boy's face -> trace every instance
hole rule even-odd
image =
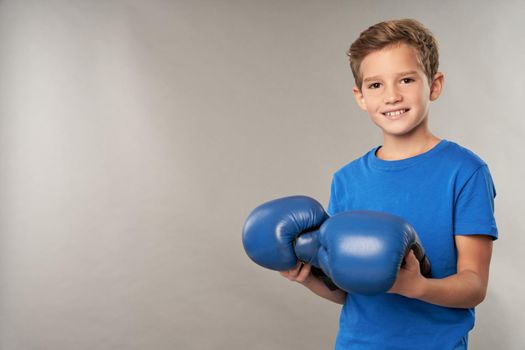
[[[438,98],[443,85],[443,76],[440,72],[435,75],[431,87],[425,74],[418,63],[416,51],[409,45],[402,43],[401,44],[388,47],[371,53],[365,57],[361,64],[361,73],[364,80],[360,91],[357,87],[353,88],[354,95],[359,106],[368,113],[374,123],[383,130],[384,136],[402,136],[413,133],[426,128],[426,123],[422,123],[428,117],[429,102]]]

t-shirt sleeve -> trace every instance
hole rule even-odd
[[[469,178],[460,191],[456,200],[454,212],[454,233],[457,235],[468,235],[479,234],[491,236],[494,240],[498,238],[498,232],[494,215],[494,199],[496,195],[496,190],[491,175],[487,166],[483,165],[475,171],[473,175]]]

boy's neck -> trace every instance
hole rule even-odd
[[[425,132],[418,135],[396,136],[384,135],[384,144],[377,150],[376,155],[379,159],[386,160],[401,160],[419,155],[428,151],[438,144],[441,140],[430,132],[427,129]]]

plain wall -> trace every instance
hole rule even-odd
[[[263,201],[292,194],[306,194],[327,205],[331,175],[340,167],[382,142],[380,132],[354,103],[351,91],[353,80],[345,52],[361,31],[381,20],[410,17],[418,19],[431,29],[440,42],[441,68],[445,75],[445,91],[431,106],[430,125],[435,134],[471,149],[488,163],[497,188],[496,216],[501,238],[495,242],[488,297],[477,309],[477,325],[470,338],[471,349],[523,349],[522,315],[525,310],[523,210],[525,168],[521,163],[524,145],[525,120],[523,116],[525,7],[524,1],[318,1],[312,0],[186,1],[0,1],[0,350],[144,349],[330,349],[333,345],[338,326],[339,306],[318,298],[306,289],[250,262],[241,245],[241,227],[248,212]]]

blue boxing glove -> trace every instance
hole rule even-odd
[[[269,201],[259,206],[250,213],[243,227],[242,239],[244,248],[249,257],[256,263],[266,268],[278,271],[290,270],[296,266],[298,259],[295,250],[296,246],[302,261],[318,265],[316,256],[318,249],[318,230],[321,225],[328,217],[321,204],[312,198],[304,196],[291,196]],[[304,233],[305,237],[296,244],[296,239]]]
[[[308,232],[302,234],[297,237],[295,241],[294,246],[295,253],[298,259],[304,263],[310,264],[314,267],[319,268],[320,266],[318,260],[318,252],[320,247],[319,236],[319,229],[314,231]]]
[[[286,271],[295,267],[298,260],[312,265],[311,273],[322,281],[331,290],[339,289],[319,267],[317,255],[319,248],[319,227],[328,217],[321,204],[312,198],[304,196],[291,196],[270,201],[261,205],[253,210],[248,217],[243,228],[242,239],[245,250],[249,257],[256,263],[266,268],[278,271]]]
[[[319,238],[320,246],[318,254],[319,263],[322,269],[339,288],[348,292],[369,295],[380,294],[388,291],[393,286],[399,270],[409,249],[413,249],[416,257],[419,261],[422,275],[426,277],[430,276],[430,265],[414,228],[400,217],[385,213],[368,211],[351,211],[337,214],[324,222],[320,229]]]

